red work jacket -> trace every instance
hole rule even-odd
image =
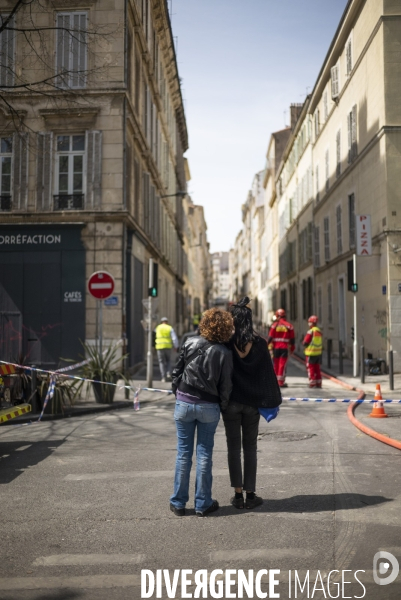
[[[293,326],[283,318],[279,318],[271,327],[269,332],[269,336],[268,343],[272,343],[274,349],[288,349],[292,351],[295,349],[295,334]]]

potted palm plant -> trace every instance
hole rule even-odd
[[[116,384],[119,379],[123,379],[127,384],[127,380],[124,374],[118,367],[118,363],[123,362],[127,355],[121,356],[118,355],[119,344],[112,344],[101,354],[95,346],[83,343],[87,360],[86,364],[81,367],[79,374],[83,379],[92,381],[81,381],[75,386],[77,395],[85,385],[87,396],[91,387],[93,387],[96,402],[101,403],[113,403],[116,388]]]

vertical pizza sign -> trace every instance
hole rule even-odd
[[[371,219],[370,215],[356,215],[356,226],[357,248],[357,256],[368,256],[372,255],[372,249],[371,226]]]

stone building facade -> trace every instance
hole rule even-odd
[[[145,348],[142,301],[147,295],[149,257],[159,263],[159,311],[167,315],[179,334],[184,330],[184,268],[187,263],[184,248],[182,199],[187,189],[183,153],[188,149],[188,137],[168,8],[166,0],[70,0],[45,0],[18,11],[13,19],[19,28],[24,27],[31,15],[34,27],[46,29],[32,35],[42,57],[51,57],[46,61],[34,56],[23,33],[1,32],[1,44],[8,49],[1,62],[0,85],[10,81],[21,85],[10,97],[15,114],[3,106],[0,116],[2,174],[0,244],[0,298],[2,354],[27,356],[29,361],[48,367],[59,365],[60,357],[76,359],[82,350],[79,340],[94,341],[97,335],[96,302],[88,293],[86,283],[91,273],[101,270],[109,271],[115,279],[114,300],[103,308],[103,334],[106,342],[123,338],[131,367],[142,360]],[[11,4],[8,0],[0,0],[1,15],[9,14]],[[40,89],[34,82],[46,80]]]
[[[193,328],[193,320],[195,316],[200,315],[209,307],[210,301],[210,293],[212,286],[211,263],[209,249],[209,244],[207,240],[207,225],[205,220],[203,207],[193,203],[190,196],[186,196],[183,201],[184,213],[184,249],[187,260],[184,271],[185,289],[185,304],[184,316],[185,330],[188,331]]]
[[[401,61],[397,50],[401,33],[401,3],[388,0],[352,0],[347,6],[325,59],[311,95],[306,100],[295,130],[288,144],[277,178],[277,186],[282,192],[279,202],[282,214],[286,214],[280,230],[280,279],[281,299],[295,319],[297,328],[305,330],[308,313],[315,312],[322,324],[325,338],[333,340],[334,351],[338,351],[340,340],[347,356],[351,356],[354,328],[351,260],[356,250],[356,222],[359,215],[369,215],[371,219],[372,255],[357,256],[357,335],[359,344],[363,341],[366,351],[377,357],[385,358],[388,350],[393,348],[396,368],[401,370],[401,265],[397,252],[401,246],[400,195],[399,177],[401,170],[401,111],[399,102]],[[295,284],[298,307],[294,314],[292,304]]]
[[[265,197],[264,220],[264,238],[260,258],[250,258],[248,252],[259,252],[258,248],[251,248],[251,238],[256,226],[251,224],[250,197],[245,206],[244,226],[230,255],[231,290],[238,292],[248,280],[253,281],[255,290],[249,289],[251,295],[265,297],[268,289],[267,313],[262,318],[270,321],[273,307],[283,306],[295,327],[297,346],[301,350],[300,339],[307,327],[307,316],[316,313],[322,326],[325,340],[332,339],[334,352],[338,352],[341,340],[345,354],[351,356],[354,330],[351,258],[356,251],[358,215],[369,216],[371,223],[372,254],[357,256],[357,341],[364,344],[366,352],[385,359],[387,350],[393,349],[395,368],[401,370],[401,222],[400,218],[401,190],[399,183],[401,170],[401,121],[400,88],[401,60],[399,50],[401,35],[401,2],[392,0],[349,0],[311,93],[303,104],[291,106],[291,127],[283,137],[285,146],[272,171],[274,133],[270,143],[264,177]],[[248,274],[252,264],[260,270],[261,286],[257,287],[255,277]]]

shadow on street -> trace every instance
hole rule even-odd
[[[251,511],[246,509],[239,510],[231,506],[221,506],[218,512],[210,514],[207,518],[216,518],[220,516],[225,516],[247,514],[251,512],[264,513],[303,513],[326,512],[332,512],[336,510],[349,510],[362,509],[368,506],[373,506],[394,500],[381,496],[369,496],[361,494],[343,493],[338,494],[308,495],[297,495],[289,498],[277,499],[265,499],[264,504]],[[187,516],[195,514],[194,510],[188,509]]]
[[[7,484],[11,482],[24,472],[25,469],[36,465],[44,460],[63,443],[63,440],[53,441],[44,441],[36,442],[22,441],[18,442],[4,441],[0,441],[0,484]]]
[[[39,595],[30,596],[30,600],[75,600],[82,597],[83,593],[79,591],[65,590],[57,591],[53,590],[48,592],[39,592]],[[2,596],[2,600],[15,600],[15,596]]]

